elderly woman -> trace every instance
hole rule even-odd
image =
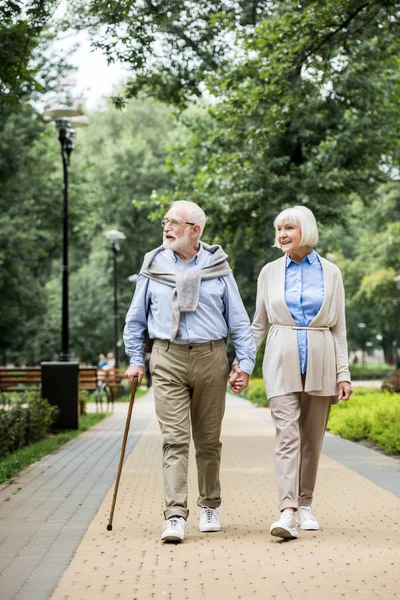
[[[320,528],[311,508],[323,439],[332,403],[349,399],[352,392],[349,374],[345,319],[344,290],[340,271],[337,266],[317,254],[314,249],[318,239],[317,223],[312,212],[304,206],[295,206],[281,212],[274,221],[276,235],[275,246],[280,248],[285,256],[264,266],[258,280],[256,310],[252,326],[258,350],[268,331],[263,366],[263,374],[272,417],[276,428],[275,469],[281,516],[270,528],[271,535],[289,539],[298,537],[297,525],[303,530],[316,530]],[[234,366],[236,373],[231,372],[232,390],[238,393],[248,385],[248,377]]]

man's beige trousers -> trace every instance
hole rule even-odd
[[[322,448],[323,439],[330,411],[332,398],[330,397],[312,396],[303,392],[270,398],[270,405],[272,418],[276,428],[276,436],[274,462],[280,510],[291,507],[296,509],[300,506],[310,506],[312,502],[319,460]]]
[[[163,438],[163,467],[165,506],[164,517],[168,518],[173,515],[188,517],[187,501],[188,493],[187,483],[190,436],[190,421],[196,453],[199,495],[197,505],[216,508],[221,504],[219,475],[220,471],[221,449],[220,434],[225,405],[226,390],[229,367],[226,352],[225,340],[200,344],[180,345],[156,339],[153,347],[150,364],[156,412]]]

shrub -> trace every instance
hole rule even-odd
[[[388,392],[366,390],[356,390],[349,403],[343,402],[338,405],[333,406],[328,424],[328,430],[332,433],[337,434],[347,439],[355,440],[368,439],[373,440],[386,454],[400,454],[400,394],[392,394]]]
[[[7,404],[7,406],[0,409],[0,456],[3,456],[20,448],[45,437],[49,432],[58,414],[58,408],[50,405],[46,400],[27,394],[21,396],[18,402],[13,404]]]
[[[249,387],[241,394],[254,404],[263,406],[267,407],[270,405],[266,396],[264,384],[263,379],[257,378],[253,378],[250,380]]]

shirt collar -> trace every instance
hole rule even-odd
[[[176,263],[179,261],[183,263],[181,264],[188,265],[194,265],[198,264],[200,258],[205,251],[200,241],[200,246],[198,251],[197,253],[188,263],[184,263],[174,251],[170,249],[167,249],[167,252],[170,258]]]
[[[304,258],[301,263],[297,263],[291,259],[289,255],[286,256],[286,264],[287,268],[291,263],[298,264],[296,265],[302,264],[307,261],[312,265],[317,258],[317,253],[313,249],[310,254],[309,254],[305,257]]]

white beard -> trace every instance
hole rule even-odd
[[[169,249],[175,251],[187,247],[189,240],[189,234],[190,232],[188,228],[183,235],[182,237],[174,239],[173,241],[168,239],[164,236],[163,239],[163,244],[164,248]]]

